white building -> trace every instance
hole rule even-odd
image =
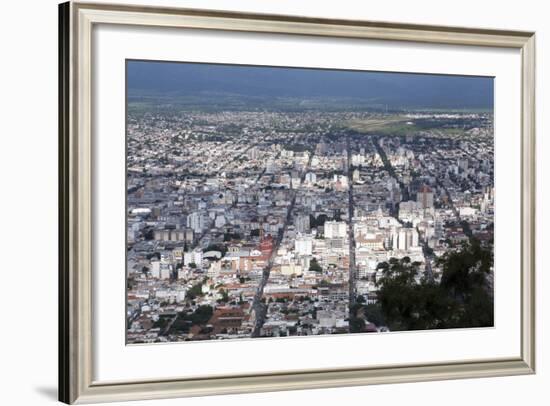
[[[298,255],[312,255],[313,243],[312,238],[309,236],[301,236],[295,239],[295,250]]]
[[[303,274],[303,270],[302,266],[294,264],[295,263],[289,263],[291,264],[286,264],[281,266],[281,274],[287,276],[293,275],[297,275],[299,276]]]
[[[258,159],[260,155],[260,151],[259,148],[255,147],[253,147],[248,150],[248,155],[249,159],[254,160]]]
[[[187,218],[187,227],[191,228],[196,233],[201,233],[204,228],[205,228],[206,224],[206,222],[204,216],[201,212],[194,212],[190,214],[189,214]]]
[[[305,182],[309,184],[315,184],[316,182],[316,174],[313,172],[308,172],[305,176]]]
[[[160,273],[159,278],[162,279],[169,279],[170,277],[170,268],[168,264],[162,264],[161,268],[160,269]]]
[[[196,250],[190,252],[186,252],[184,255],[184,266],[188,266],[192,263],[197,264],[195,265],[200,266],[202,262],[203,258],[203,254],[201,250],[199,249],[194,249]]]
[[[218,215],[215,220],[215,227],[219,228],[223,227],[226,223],[226,219],[224,215]]]
[[[160,261],[152,261],[151,264],[151,276],[154,278],[160,278],[160,265],[161,265]]]
[[[300,233],[308,233],[310,230],[310,219],[309,215],[305,214],[301,215],[298,215],[295,219],[295,223],[296,231]]]
[[[397,249],[405,251],[409,249],[414,247],[418,247],[419,239],[418,233],[416,229],[412,228],[401,228],[398,234],[398,238]]]
[[[185,288],[179,288],[176,292],[176,302],[183,302],[185,299],[187,291]]]
[[[353,154],[351,158],[352,165],[357,166],[363,165],[365,163],[365,159],[364,155],[360,154]]]
[[[322,311],[317,311],[317,319],[319,322],[319,326],[321,327],[328,328],[332,328],[336,326],[337,320],[337,319],[333,312],[320,310]]]
[[[467,217],[471,216],[475,216],[477,214],[477,210],[475,208],[469,207],[460,207],[459,209],[459,213],[461,217],[465,216]]]
[[[343,238],[346,236],[347,228],[345,222],[333,221],[327,221],[324,225],[324,233],[326,238]]]

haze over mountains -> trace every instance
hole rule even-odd
[[[265,107],[271,100],[286,99],[301,100],[301,104],[323,100],[338,100],[350,105],[375,106],[393,109],[493,109],[493,78],[443,75],[387,73],[294,68],[282,68],[208,64],[136,61],[128,61],[127,68],[128,97],[130,102],[155,99],[176,101],[181,99],[184,104],[194,103],[201,104],[216,103],[218,107],[226,105],[230,108],[256,103]]]

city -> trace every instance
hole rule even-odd
[[[448,247],[474,236],[488,243],[492,238],[494,188],[493,181],[492,121],[490,115],[412,114],[405,118],[412,120],[454,121],[475,120],[476,126],[465,132],[427,130],[421,137],[381,135],[366,136],[357,130],[338,127],[343,120],[357,127],[370,121],[369,114],[335,113],[236,113],[196,114],[181,118],[146,117],[129,121],[128,186],[128,339],[141,341],[176,340],[206,336],[220,338],[325,334],[349,331],[349,306],[359,298],[366,303],[376,303],[378,263],[406,256],[421,263],[434,279],[440,275],[434,259],[444,254]],[[378,329],[372,322],[367,328]]]
[[[236,109],[198,109],[182,112],[175,109],[130,109],[127,118],[127,338],[129,344],[179,341],[380,332],[414,329],[492,326],[492,270],[494,194],[492,112],[422,111],[390,111],[386,109],[254,109],[245,107]],[[426,308],[445,300],[444,315],[437,309],[425,317],[407,303],[395,303],[405,297],[403,287],[394,284],[405,272],[414,294],[443,286],[449,294],[414,298]],[[470,280],[482,269],[484,273],[469,297],[457,288],[457,266],[450,261],[470,261]],[[489,308],[481,320],[473,320],[466,307]],[[473,251],[482,259],[471,259]]]

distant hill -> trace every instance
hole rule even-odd
[[[293,98],[312,99],[320,99],[324,98],[358,100],[365,104],[376,105],[386,105],[390,108],[486,109],[493,109],[493,79],[485,77],[369,72],[292,68],[254,67],[248,66],[161,62],[128,61],[127,73],[128,93],[130,97],[164,97],[211,98],[217,95],[224,95],[219,99],[226,103],[234,103],[241,96],[245,99]]]

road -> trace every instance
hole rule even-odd
[[[174,314],[174,316],[165,327],[161,333],[159,334],[163,336],[166,335],[167,335],[171,328],[174,323],[179,316],[178,314]]]
[[[410,200],[409,192],[407,187],[400,181],[396,175],[393,167],[387,158],[385,152],[378,142],[380,137],[376,137],[374,142],[379,154],[380,155],[386,169],[390,174],[393,177],[397,180],[400,186],[402,195],[401,196],[401,201],[406,201]],[[433,282],[434,278],[432,267],[433,254],[430,254],[427,240],[423,238],[422,243],[423,253],[426,260],[425,263],[425,272],[429,279]],[[392,211],[392,215],[402,224],[404,223],[399,219],[398,214],[399,213],[398,208]]]
[[[283,226],[279,231],[267,264],[262,273],[262,277],[255,296],[252,307],[256,316],[255,325],[252,333],[252,337],[257,337],[259,336],[267,314],[267,305],[262,302],[264,289],[269,279],[269,277],[276,255],[288,226],[290,223],[292,218],[292,214],[296,201],[297,193],[296,189],[291,189],[291,201],[288,207],[287,212]],[[306,174],[310,166],[314,154],[311,151],[308,162],[300,174],[301,184],[304,182]]]
[[[432,262],[434,259],[434,255],[429,253],[429,248],[428,244],[427,239],[423,239],[422,242],[422,247],[424,256],[426,260],[425,261],[425,274],[430,281],[433,282],[434,280],[434,276],[432,266]]]
[[[349,218],[348,225],[349,253],[349,305],[352,306],[355,304],[357,294],[356,285],[357,276],[356,261],[356,252],[355,254],[356,244],[353,227],[354,204],[353,193],[353,169],[351,163],[351,154],[352,156],[351,148],[350,135],[348,134],[346,141],[348,168],[348,214]]]
[[[434,255],[429,253],[429,248],[428,243],[426,239],[424,239],[422,244],[423,250],[424,255],[426,259],[426,273],[429,279],[433,282],[434,278],[432,267],[432,262],[434,259]],[[436,179],[436,184],[439,188],[443,189],[448,199],[448,203],[457,221],[460,222],[462,221],[458,210],[455,205],[447,188],[440,180],[437,176],[432,176]],[[428,170],[424,162],[421,160],[421,164],[424,169],[434,175],[431,171]],[[441,153],[438,151],[436,152],[440,159],[444,159]],[[472,233],[468,233],[469,238]]]
[[[387,170],[391,177],[395,179],[398,183],[400,187],[401,197],[401,201],[406,201],[410,200],[408,188],[399,178],[396,174],[394,169],[389,160],[383,148],[379,144],[381,137],[377,136],[378,137],[373,137],[372,141],[376,149],[382,160],[385,169]],[[398,214],[399,206],[392,204],[392,215],[398,219]]]

